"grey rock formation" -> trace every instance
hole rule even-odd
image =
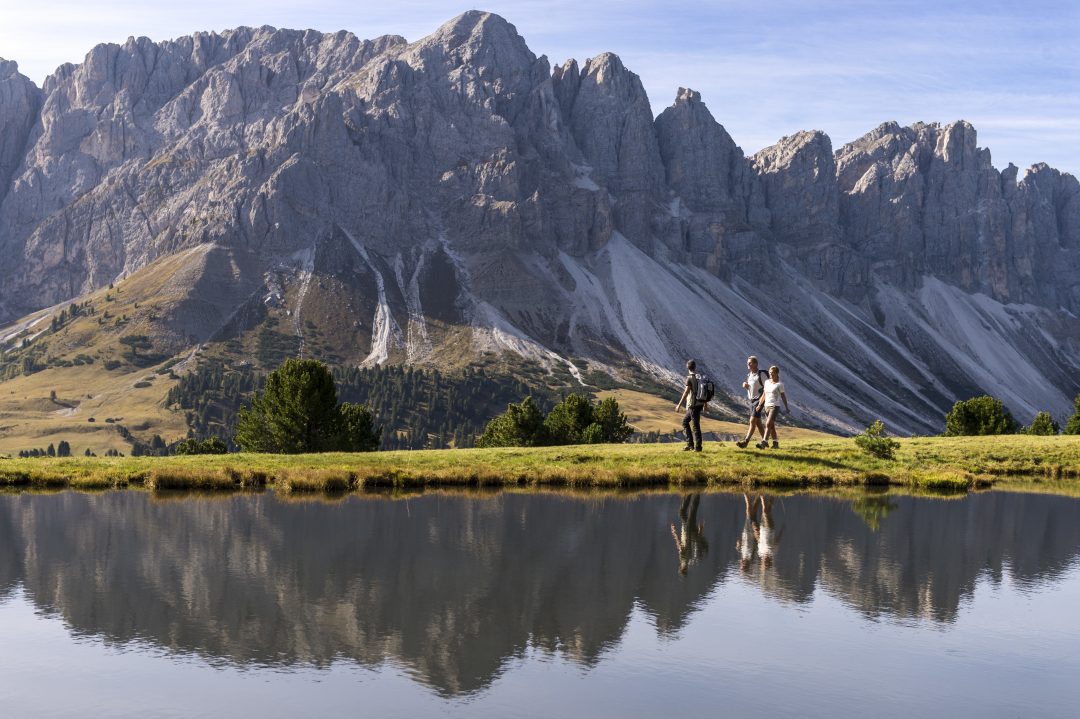
[[[760,151],[753,156],[752,161],[761,178],[771,216],[770,228],[778,240],[794,245],[810,245],[835,241],[839,223],[839,202],[836,179],[836,168],[830,139],[824,133],[804,131],[782,139],[776,144]]]
[[[964,121],[943,126],[919,124],[904,128],[889,122],[837,152],[837,174],[841,196],[842,227],[847,245],[868,259],[881,279],[905,288],[917,288],[923,276],[932,275],[969,292],[984,293],[1002,302],[1032,303],[1076,312],[1076,280],[1051,281],[1060,266],[1076,267],[1072,251],[1077,243],[1077,179],[1042,166],[1033,167],[1018,184],[1016,167],[999,172],[992,166],[989,151],[977,147],[976,130]]]
[[[900,431],[932,431],[951,402],[976,391],[1002,394],[1021,418],[1039,408],[1064,412],[1080,382],[1080,186],[1072,176],[1038,165],[1017,182],[1017,168],[995,171],[969,124],[884,126],[835,152],[824,133],[799,133],[747,159],[693,90],[680,89],[673,105],[654,120],[641,81],[612,53],[555,67],[533,54],[511,23],[489,13],[468,12],[414,43],[395,36],[362,41],[351,34],[245,28],[157,43],[142,39],[94,48],[82,64],[62,66],[39,91],[5,62],[0,70],[0,323],[69,300],[170,257],[182,264],[157,322],[171,352],[187,352],[192,344],[246,335],[274,316],[303,339],[306,325],[343,319],[339,336],[356,350],[340,362],[463,363],[484,352],[513,353],[576,372],[568,358],[582,357],[624,378],[632,367],[668,381],[687,355],[704,358],[735,400],[744,356],[753,351],[790,369],[788,385],[812,420],[847,430],[880,416]]]
[[[37,121],[41,103],[41,91],[26,77],[18,73],[17,63],[0,59],[0,201],[2,201],[8,190],[12,180],[26,153],[27,141],[31,131]]]
[[[762,184],[740,149],[712,115],[696,91],[680,87],[675,102],[657,118],[655,124],[668,186],[673,194],[668,209],[671,218],[660,234],[671,248],[681,250],[688,261],[722,277],[729,278],[733,275],[763,277],[768,257],[766,246],[754,228],[768,227],[769,217]]]
[[[664,174],[648,98],[638,76],[625,68],[617,55],[605,53],[587,60],[577,79],[567,81],[567,74],[574,66],[565,66],[557,77],[555,94],[570,104],[568,123],[571,134],[589,166],[591,179],[605,187],[614,198],[616,223],[621,231],[641,248],[648,248],[651,237],[651,218],[655,214],[657,198],[662,195]]]
[[[819,286],[836,295],[851,299],[859,299],[865,294],[868,279],[866,263],[862,257],[841,244],[840,210],[836,168],[831,142],[827,135],[818,131],[805,131],[782,139],[776,144],[757,152],[752,159],[753,165],[761,177],[771,221],[769,227],[774,237],[792,250],[802,271]]]

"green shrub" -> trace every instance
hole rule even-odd
[[[1052,436],[1059,434],[1060,429],[1059,425],[1053,419],[1050,413],[1044,411],[1037,413],[1032,422],[1024,431],[1027,435]]]
[[[372,412],[367,406],[348,403],[343,403],[339,408],[341,426],[340,431],[339,450],[350,452],[378,451],[382,437],[382,427],[376,427]]]
[[[224,442],[220,439],[216,437],[212,437],[202,442],[194,439],[186,439],[177,444],[174,452],[178,455],[211,455],[226,454],[228,449]]]
[[[947,414],[945,436],[975,436],[1009,434],[1015,433],[1019,427],[1011,414],[998,399],[986,395],[955,403],[951,411]]]
[[[588,396],[579,394],[570,394],[553,408],[544,421],[550,444],[557,445],[579,444],[585,442],[584,435],[585,431],[593,422],[593,405],[591,400]]]
[[[610,397],[595,405],[587,395],[571,394],[553,408],[545,418],[529,396],[519,405],[510,404],[505,413],[489,422],[477,445],[481,447],[563,445],[609,443],[624,443],[635,430],[627,422],[626,415],[620,412],[617,399]]]
[[[1076,435],[1080,434],[1080,394],[1075,398],[1074,407],[1074,414],[1069,418],[1063,431],[1065,434]]]
[[[540,446],[548,444],[548,436],[543,415],[530,395],[519,404],[508,404],[506,412],[489,421],[476,445],[481,448]]]
[[[608,397],[595,406],[593,413],[593,423],[586,431],[588,443],[625,443],[634,432],[634,428],[629,424],[625,414],[621,413],[617,400],[613,397]],[[592,430],[595,426],[597,431]]]
[[[881,420],[877,420],[862,432],[854,437],[856,445],[865,452],[873,456],[883,459],[893,459],[895,450],[900,447],[900,443],[886,436],[884,425]]]

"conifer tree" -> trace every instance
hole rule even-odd
[[[1074,402],[1074,414],[1069,418],[1063,431],[1064,434],[1075,435],[1080,434],[1080,395],[1077,395]]]

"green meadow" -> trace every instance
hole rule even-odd
[[[1080,437],[1007,435],[990,437],[920,438],[902,439],[893,460],[878,459],[861,451],[850,438],[800,439],[784,442],[779,449],[740,449],[731,443],[707,443],[702,454],[682,452],[679,444],[584,445],[557,447],[443,450],[295,455],[246,454],[150,457],[0,459],[0,487],[105,489],[134,487],[152,490],[238,490],[270,487],[280,492],[343,492],[377,488],[502,487],[640,488],[651,487],[834,487],[885,486],[956,491],[987,487],[1026,487],[1080,493]]]

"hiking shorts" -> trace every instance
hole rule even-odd
[[[759,401],[755,400],[750,402],[750,407],[751,417],[756,419],[760,419],[762,414],[762,410],[758,407]]]

